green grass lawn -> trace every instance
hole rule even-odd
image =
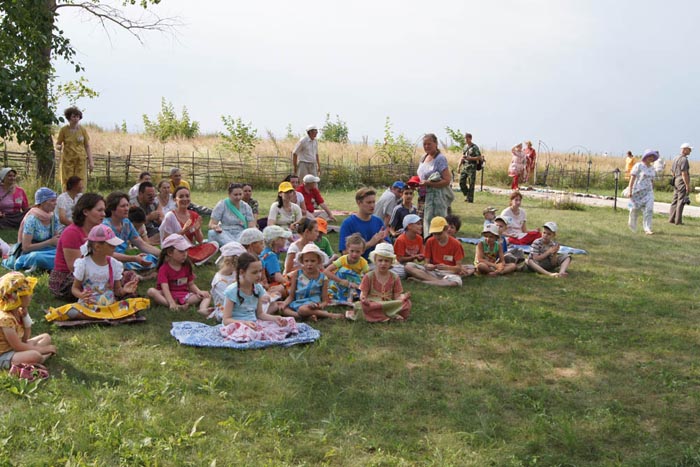
[[[686,219],[686,226],[670,226],[662,216],[654,216],[655,237],[632,233],[626,228],[627,211],[591,208],[580,211],[549,210],[533,199],[523,200],[531,229],[553,219],[559,223],[561,243],[587,249],[591,255],[575,257],[567,279],[554,279],[526,273],[500,278],[469,277],[461,288],[443,289],[405,282],[412,294],[413,312],[407,323],[322,322],[313,325],[323,333],[317,343],[307,346],[250,351],[181,347],[169,334],[171,321],[201,320],[195,311],[178,313],[153,306],[144,324],[59,330],[40,319],[42,309],[56,303],[46,291],[46,275],[42,276],[33,302],[34,332],[51,332],[60,353],[47,362],[53,378],[36,386],[0,375],[0,465],[650,465],[700,465],[700,366],[698,359],[700,316],[699,219]],[[506,207],[507,197],[477,193],[475,205],[456,200],[453,208],[463,218],[462,236],[478,236],[484,206]],[[352,193],[335,191],[326,197],[331,208],[353,209]],[[199,287],[207,286],[216,269],[210,266],[197,269]],[[193,200],[211,207],[222,195],[195,193]],[[275,194],[256,192],[265,213]],[[475,247],[465,245],[466,256],[471,262]],[[1,232],[2,237],[11,241],[11,232]],[[142,293],[153,281],[139,286]]]

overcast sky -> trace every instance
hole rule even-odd
[[[221,114],[243,118],[264,134],[267,128],[282,137],[289,123],[298,134],[311,122],[322,126],[327,112],[347,122],[352,140],[359,141],[366,135],[371,142],[382,137],[385,117],[390,116],[395,131],[415,141],[427,131],[446,139],[445,126],[472,132],[477,143],[488,148],[505,148],[525,139],[541,141],[558,152],[581,148],[618,155],[629,149],[638,154],[646,148],[658,148],[664,157],[672,157],[684,141],[698,146],[700,81],[700,2],[689,0],[508,0],[416,1],[412,0],[296,1],[164,0],[152,10],[162,16],[177,16],[182,24],[175,35],[146,34],[142,44],[114,28],[107,35],[99,24],[64,7],[58,22],[70,37],[92,87],[101,93],[97,99],[80,101],[86,120],[111,128],[125,120],[130,130],[142,130],[142,114],[157,115],[162,96],[173,103],[179,112],[184,105],[205,132],[222,131]],[[71,68],[57,64],[60,81],[74,79]],[[141,14],[136,6],[126,10]]]

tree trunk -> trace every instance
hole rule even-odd
[[[37,158],[37,174],[39,179],[49,184],[53,185],[55,170],[55,155],[51,126],[53,122],[53,115],[49,112],[44,111],[32,118],[34,138],[31,147]],[[45,40],[40,49],[40,55],[37,59],[42,83],[42,96],[37,96],[43,109],[52,109],[49,100],[50,90],[53,77],[51,64],[52,38],[55,17],[56,5],[55,0],[45,0],[45,14],[39,16],[36,20]]]

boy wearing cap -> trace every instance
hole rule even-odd
[[[339,258],[339,255],[335,254],[333,250],[330,242],[327,236],[328,229],[328,225],[326,220],[320,217],[316,219],[317,223],[318,232],[319,232],[317,239],[314,243],[329,257],[329,262],[323,266],[327,266],[329,264]]]
[[[318,132],[316,125],[310,125],[306,127],[306,135],[299,140],[292,152],[292,157],[294,172],[301,178],[308,174],[318,176],[321,174],[320,167],[320,162],[318,152],[318,143],[316,139]]]
[[[558,229],[557,223],[549,221],[544,224],[541,238],[537,239],[532,243],[530,256],[527,261],[528,268],[536,272],[554,277],[564,277],[568,276],[567,269],[571,261],[571,256],[558,253],[560,245],[555,240]]]
[[[444,217],[436,216],[431,221],[429,228],[430,236],[425,244],[424,253],[426,264],[422,265],[414,262],[407,263],[405,267],[407,275],[414,280],[428,284],[440,286],[462,286],[462,276],[472,275],[475,270],[462,265],[461,261],[464,257],[464,252],[460,242],[447,233],[448,223]]]
[[[416,214],[417,210],[413,203],[414,190],[410,185],[406,185],[402,191],[401,196],[401,203],[394,208],[389,223],[390,230],[392,237],[397,237],[404,230],[403,221],[406,216],[410,214]]]
[[[266,227],[263,231],[263,235],[265,243],[265,247],[259,255],[264,268],[267,280],[270,285],[284,284],[285,279],[282,273],[281,266],[279,258],[279,254],[282,250],[291,236],[291,232],[277,225],[272,225]]]
[[[304,203],[307,213],[307,217],[314,219],[320,215],[322,215],[322,211],[316,211],[316,206],[321,208],[329,220],[335,222],[336,220],[327,206],[317,186],[321,179],[311,174],[306,174],[303,179],[303,184],[297,187],[297,191],[303,195],[304,199]]]
[[[496,208],[490,206],[486,208],[482,211],[482,212],[484,219],[483,228],[486,228],[487,225],[492,224],[494,223],[496,216],[496,212],[497,212]]]
[[[400,181],[396,181],[384,192],[376,202],[374,214],[384,221],[384,225],[388,227],[391,219],[391,216],[400,199],[401,199],[402,191],[406,186],[404,182]]]
[[[409,214],[403,218],[403,231],[394,242],[394,249],[398,263],[391,269],[402,278],[406,278],[405,264],[416,261],[420,262],[424,260],[424,248],[422,234],[422,221],[420,217],[415,214]]]

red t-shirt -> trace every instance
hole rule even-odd
[[[461,243],[457,240],[450,236],[445,246],[440,245],[436,237],[433,236],[428,239],[425,245],[425,257],[427,262],[431,264],[442,264],[452,266],[459,264],[464,257],[464,252]]]
[[[394,249],[395,253],[398,258],[417,255],[423,253],[424,248],[423,245],[423,238],[419,235],[416,236],[415,240],[409,240],[404,232],[395,240]]]
[[[163,283],[167,283],[170,293],[177,303],[183,304],[185,298],[189,292],[189,283],[195,280],[195,276],[190,267],[186,265],[184,265],[178,270],[173,269],[166,261],[159,269],[157,277],[157,289],[160,290]]]
[[[69,269],[65,260],[63,248],[78,250],[87,240],[87,235],[83,230],[83,228],[71,223],[62,233],[58,241],[54,265],[54,269],[58,272],[69,272]]]
[[[315,209],[314,201],[318,206],[325,202],[318,189],[319,188],[314,188],[308,192],[305,188],[305,185],[301,184],[303,185],[298,186],[296,190],[301,193],[304,197],[304,202],[307,212],[313,213]]]

